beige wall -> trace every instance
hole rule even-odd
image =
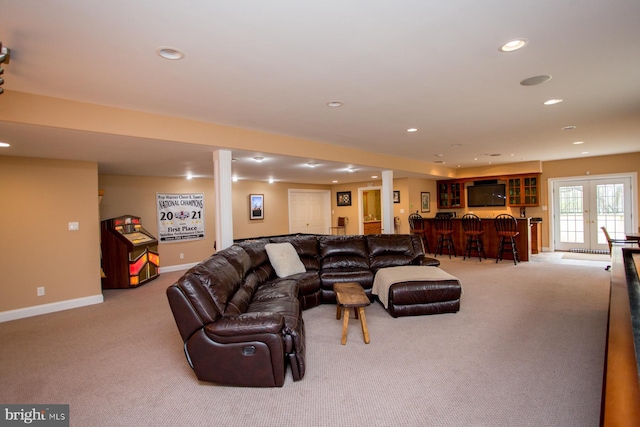
[[[140,217],[143,227],[153,235],[158,237],[158,226],[156,200],[156,193],[203,193],[205,204],[205,239],[186,242],[163,243],[158,245],[161,267],[196,263],[209,256],[214,252],[214,220],[215,204],[214,183],[212,179],[197,179],[150,177],[100,175],[98,180],[100,189],[105,192],[100,206],[100,221],[124,215],[132,215]],[[184,259],[180,259],[180,254],[184,254]]]
[[[232,188],[233,208],[233,217],[234,239],[275,235],[289,234],[288,194],[290,189],[325,190],[332,188],[327,185],[318,185],[283,183],[271,183],[256,181],[239,181],[234,183]],[[264,220],[249,220],[249,194],[264,194]]]
[[[212,180],[150,177],[98,176],[96,163],[37,159],[0,156],[0,193],[5,207],[0,212],[0,313],[30,307],[101,295],[99,240],[99,220],[126,214],[140,216],[146,229],[157,235],[155,192],[205,192],[207,240],[161,245],[161,264],[166,266],[196,263],[213,252],[214,230],[214,197]],[[234,237],[239,238],[288,233],[288,217],[287,202],[289,189],[331,189],[332,224],[336,225],[338,216],[348,216],[351,220],[347,227],[347,234],[356,234],[358,230],[358,188],[368,186],[369,182],[325,186],[241,181],[233,184]],[[547,162],[542,163],[541,207],[527,209],[527,216],[543,216],[543,246],[548,247],[549,213],[541,208],[548,205],[548,180],[554,178],[623,173],[640,173],[640,152],[630,154]],[[420,192],[431,192],[431,211],[422,215],[429,218],[437,212],[436,181],[427,179],[404,178],[394,180],[394,190],[400,190],[400,203],[394,205],[394,216],[401,217],[400,233],[408,232],[407,216],[413,211],[420,209]],[[248,215],[248,196],[252,193],[265,194],[265,221],[250,221]],[[352,207],[336,207],[336,191],[352,191]],[[79,232],[68,231],[69,221],[80,222]],[[106,190],[100,207],[97,202],[97,188]],[[504,211],[489,211],[489,215],[509,211],[518,216],[518,209],[505,208]],[[36,297],[37,286],[45,286],[45,297]],[[481,168],[473,170],[480,176],[492,173]],[[527,172],[517,167],[513,173]],[[184,253],[185,259],[179,259],[179,253]],[[640,200],[637,187],[634,195]]]
[[[0,156],[0,197],[3,206],[0,210],[0,305],[0,313],[8,311],[101,295],[98,196],[97,186],[98,176],[96,163],[58,160],[50,160]],[[68,222],[79,222],[79,231],[68,231]],[[36,287],[45,287],[45,295],[37,297]]]

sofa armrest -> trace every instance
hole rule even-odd
[[[268,334],[280,333],[283,329],[285,324],[283,316],[277,313],[262,313],[247,313],[232,317],[224,317],[219,319],[215,322],[208,324],[205,328],[209,334],[214,334],[218,336],[225,337],[237,336],[241,335]]]
[[[425,266],[432,266],[437,267],[440,265],[440,261],[435,258],[424,256],[422,257],[417,259],[418,263],[418,265]]]

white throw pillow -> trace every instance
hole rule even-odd
[[[271,243],[264,245],[271,264],[275,270],[277,276],[281,278],[300,273],[304,273],[306,270],[295,249],[291,243],[285,242],[287,243]]]

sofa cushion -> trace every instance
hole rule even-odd
[[[270,262],[275,271],[277,276],[281,278],[305,272],[305,268],[292,244],[287,242],[288,243],[270,243],[265,245],[265,249],[267,253]]]
[[[197,277],[202,287],[206,289],[220,313],[224,313],[228,302],[234,294],[240,285],[242,280],[235,266],[222,256],[214,255],[208,259],[189,270],[192,275]]]
[[[382,268],[398,266],[410,265],[414,259],[415,255],[414,250],[414,246],[410,235],[368,235],[366,238],[369,249],[370,263],[371,269],[376,270]]]
[[[268,263],[268,257],[264,247],[269,243],[269,239],[254,239],[240,242],[237,244],[241,247],[247,252],[250,258],[252,266],[255,269],[259,268],[262,264]]]
[[[363,236],[322,236],[319,241],[319,246],[321,262],[321,267],[323,271],[330,269],[344,269],[369,270],[369,260],[368,251],[365,240]]]
[[[233,245],[223,250],[216,253],[220,256],[222,256],[228,260],[236,269],[240,277],[244,277],[252,268],[252,263],[249,254],[241,247],[237,245]]]

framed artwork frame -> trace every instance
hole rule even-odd
[[[264,219],[264,194],[250,194],[249,198],[250,206],[249,205],[250,220],[259,220]]]
[[[393,191],[393,203],[400,203],[400,191]]]
[[[430,192],[421,192],[421,212],[430,212]]]
[[[351,191],[346,191],[344,192],[337,192],[337,206],[351,206],[352,204],[351,195]]]

